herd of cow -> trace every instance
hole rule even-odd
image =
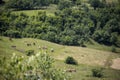
[[[27,44],[25,45],[29,47],[33,45],[34,46],[37,44],[35,42],[29,43],[26,41],[24,41],[25,44]],[[47,50],[48,49],[47,46],[38,46],[38,49],[41,50]],[[66,72],[76,72],[76,69],[68,69],[66,70],[64,71]],[[16,50],[21,52],[25,52],[22,50],[22,51],[18,49],[17,50],[17,46],[13,45],[11,47]],[[53,52],[54,52],[54,49],[52,47],[50,51]],[[11,39],[10,38],[10,40],[11,40]]]

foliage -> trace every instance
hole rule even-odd
[[[78,64],[76,60],[72,57],[68,56],[65,60],[66,65],[67,64],[71,64],[76,65]]]
[[[21,35],[19,31],[13,30],[5,30],[7,31],[3,34],[6,36],[12,37],[15,38],[21,38]]]
[[[53,2],[49,0],[26,0],[28,1],[24,0],[19,0],[21,1],[17,0],[10,0],[7,5],[8,8],[11,8],[19,10],[23,10],[36,9],[38,8],[39,9],[44,6],[49,6],[50,2],[51,3]],[[54,0],[53,3],[55,3]]]
[[[26,50],[26,55],[29,56],[34,55],[34,50],[28,50],[27,52]]]
[[[99,78],[103,77],[103,71],[102,70],[104,69],[101,68],[99,69],[92,69],[92,76],[94,77],[98,77]]]
[[[24,60],[24,58],[22,57],[17,57],[14,53],[13,55],[8,61],[4,56],[4,58],[0,60],[0,65],[1,65],[0,69],[1,75],[3,78],[3,79],[7,79],[12,80],[19,79],[23,78],[24,74],[22,73],[25,73],[27,69],[27,66],[24,65],[27,63],[23,62]]]
[[[67,0],[64,0],[60,1],[58,5],[58,9],[63,10],[61,9],[69,8],[71,6],[71,2]]]
[[[16,80],[22,79],[23,80],[35,79],[36,80],[36,79],[47,80],[45,79],[50,80],[67,80],[68,78],[62,70],[54,68],[54,66],[52,66],[53,60],[47,53],[37,53],[36,55],[28,57],[18,56],[17,56],[14,54],[11,59],[7,60],[6,58],[1,59],[0,62],[1,67],[0,68],[0,73],[3,78],[3,79]]]
[[[112,52],[116,52],[116,50],[115,46],[112,46],[111,50]]]

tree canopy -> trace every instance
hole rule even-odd
[[[81,1],[79,0],[65,0],[61,1],[55,0],[34,0],[28,1],[24,0],[10,0],[9,4],[6,5],[12,6],[9,8],[26,9],[32,9],[36,7],[47,6],[50,4],[56,4],[57,6],[56,11],[54,14],[54,16],[48,16],[46,11],[40,11],[34,16],[27,16],[26,14],[22,13],[19,14],[19,15],[11,13],[12,12],[2,12],[0,18],[0,24],[1,35],[15,37],[15,38],[26,37],[31,37],[46,40],[57,43],[67,45],[80,45],[80,46],[84,45],[84,43],[89,41],[89,39],[92,39],[101,44],[112,45],[116,45],[114,46],[120,47],[119,39],[118,37],[120,34],[120,18],[119,20],[120,14],[120,9],[117,3],[116,6],[106,7],[109,5],[105,3],[104,2],[104,0],[100,1],[101,0],[91,0],[87,3],[92,5],[88,7],[87,5],[83,4],[81,4]],[[94,9],[90,8],[93,7]],[[16,1],[16,3],[12,3],[15,2]],[[79,3],[80,1],[80,4],[77,3]]]

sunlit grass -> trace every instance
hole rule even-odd
[[[15,45],[17,49],[25,51],[28,50],[34,50],[35,52],[36,53],[40,51],[39,47],[47,47],[47,50],[44,50],[55,59],[55,61],[54,65],[58,68],[60,68],[64,70],[71,69],[75,69],[76,71],[77,72],[69,73],[69,72],[67,73],[71,75],[72,80],[102,80],[102,79],[107,80],[114,80],[118,79],[119,80],[120,78],[118,75],[120,72],[116,70],[110,69],[109,68],[104,70],[105,74],[104,73],[105,77],[101,79],[98,78],[95,78],[91,76],[91,69],[99,67],[104,67],[104,64],[105,60],[112,60],[114,58],[120,57],[120,55],[118,54],[107,51],[104,51],[104,48],[101,52],[101,50],[92,49],[92,47],[90,48],[86,48],[71,46],[66,46],[57,44],[42,40],[38,39],[29,38],[15,39],[13,38],[11,42],[8,37],[2,37],[0,41],[0,57],[5,56],[9,57],[7,58],[9,59],[12,53],[16,53],[18,55],[24,55],[26,54],[18,51],[17,51],[11,47],[11,46]],[[64,61],[67,56],[71,56],[75,58],[78,62],[79,64],[76,66],[72,65],[68,65],[64,63]],[[32,46],[27,46],[26,43],[30,43],[31,45]],[[51,48],[55,49],[54,50],[54,52],[51,52]],[[35,43],[35,45],[32,44]],[[115,74],[115,78],[114,76]]]

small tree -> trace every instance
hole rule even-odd
[[[112,52],[116,52],[116,50],[115,46],[112,46],[111,50]]]
[[[26,50],[26,55],[29,56],[33,55],[34,54],[34,50],[28,50],[27,52]]]
[[[70,64],[77,65],[78,64],[76,60],[72,57],[68,56],[65,61],[66,64]]]
[[[92,76],[94,77],[98,77],[99,78],[103,77],[103,69],[101,68],[99,69],[92,69]]]

